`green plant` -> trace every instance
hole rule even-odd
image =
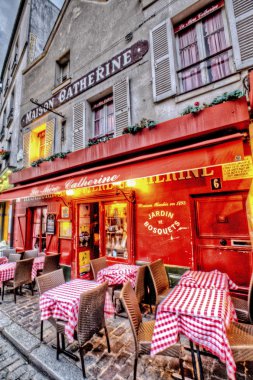
[[[236,90],[229,93],[226,92],[220,96],[218,96],[212,100],[210,104],[203,103],[202,106],[199,102],[195,102],[193,106],[191,105],[187,106],[183,111],[181,114],[182,116],[188,114],[196,114],[203,110],[204,109],[230,100],[234,100],[240,98],[244,96],[244,92],[240,90]]]
[[[68,153],[70,153],[70,151],[66,151],[68,152],[62,152],[54,154],[45,158],[41,158],[32,162],[31,165],[32,167],[36,167],[40,165],[43,162],[50,161],[54,161],[55,158],[63,158],[61,159],[65,158]]]
[[[148,120],[150,119],[142,118],[140,122],[132,126],[127,126],[129,127],[124,128],[122,134],[133,134],[133,135],[137,133],[145,128],[151,129],[155,127],[156,125],[156,123],[152,120]]]
[[[105,142],[111,139],[114,136],[111,134],[106,134],[106,135],[99,137],[90,138],[88,141],[88,147],[98,144],[102,142]]]

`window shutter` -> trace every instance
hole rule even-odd
[[[116,137],[122,135],[122,133],[123,129],[127,127],[131,124],[130,113],[130,103],[129,82],[129,78],[125,78],[123,81],[116,83],[113,87],[113,95],[114,109],[115,121]]]
[[[23,139],[23,163],[24,167],[28,167],[30,163],[29,150],[30,152],[30,141],[31,133],[29,132],[25,133],[24,132]]]
[[[79,103],[78,103],[73,106],[73,130],[72,143],[72,147],[73,151],[80,150],[78,149],[83,149],[85,145],[85,135],[84,131],[85,123],[85,107],[83,102]]]
[[[53,154],[54,152],[54,139],[55,123],[55,119],[52,119],[46,123],[46,127],[45,142],[45,157],[47,157]]]
[[[174,51],[173,46],[174,34],[170,20],[167,20],[156,26],[150,33],[151,47],[152,77],[153,83],[153,95],[154,101],[159,101],[168,97],[175,95],[176,91],[176,75],[174,61]]]
[[[229,23],[231,30],[233,50],[236,68],[241,69],[253,65],[253,35],[252,31],[253,17],[253,0],[229,0],[227,3],[227,8]]]

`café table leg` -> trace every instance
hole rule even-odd
[[[199,368],[200,376],[200,380],[204,380],[203,369],[202,365],[201,356],[200,352],[199,347],[200,346],[196,345],[197,355]]]
[[[75,361],[79,361],[79,360],[78,356],[69,351],[64,348],[65,349],[61,348],[60,351],[60,353],[62,353],[69,357]],[[54,349],[57,349],[57,346],[54,344],[53,344],[50,346]]]
[[[194,376],[195,380],[198,380],[198,377],[196,363],[194,349],[193,343],[190,339],[190,345],[191,351],[192,361],[194,373]]]

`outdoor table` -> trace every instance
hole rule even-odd
[[[0,265],[8,263],[8,258],[6,257],[0,257]]]
[[[16,266],[16,262],[11,262],[9,263],[8,263],[0,265],[0,283],[4,282],[2,281],[7,281],[14,278],[15,270]]]
[[[12,262],[8,263],[0,265],[0,283],[4,281],[6,281],[10,280],[14,278],[16,266],[16,262]],[[32,281],[37,275],[37,270],[39,270],[43,269],[45,257],[38,257],[34,259],[32,270]]]
[[[194,288],[181,286],[176,286],[158,307],[157,310],[155,326],[151,346],[151,356],[159,353],[177,342],[179,333],[181,333],[188,337],[191,342],[202,346],[226,364],[227,372],[229,378],[235,380],[235,375],[236,367],[229,342],[226,334],[226,330],[229,326],[231,322],[237,320],[234,307],[228,292],[223,290],[213,289]]]
[[[34,260],[32,270],[32,279],[33,279],[37,276],[37,272],[40,270],[43,270],[44,266],[45,258],[45,256],[41,256],[39,257],[35,257]]]
[[[39,302],[41,313],[41,320],[45,320],[51,317],[62,320],[66,321],[65,332],[67,338],[70,343],[74,341],[74,331],[77,325],[78,320],[78,316],[80,297],[81,293],[85,292],[98,286],[99,284],[98,282],[79,279],[76,279],[58,286],[52,289],[47,291],[40,296],[40,302]],[[108,292],[106,294],[105,306],[104,310],[105,314],[114,315],[114,308]]]
[[[139,267],[137,265],[115,264],[111,266],[110,266],[99,271],[97,275],[97,282],[101,283],[105,281],[107,281],[109,286],[110,285],[118,285],[123,284],[129,280],[131,284],[134,289],[138,270]]]
[[[212,288],[223,290],[235,290],[239,287],[231,280],[227,274],[216,270],[210,272],[198,271],[191,271],[191,270],[184,273],[179,281],[178,285],[195,288],[214,289]]]

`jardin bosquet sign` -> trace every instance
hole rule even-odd
[[[121,52],[111,59],[97,67],[79,79],[60,90],[51,98],[43,102],[43,105],[47,108],[37,107],[26,113],[21,120],[21,126],[24,127],[43,115],[49,111],[45,108],[54,109],[100,83],[137,62],[142,59],[147,52],[149,47],[147,39],[143,41],[139,41],[127,49]]]

